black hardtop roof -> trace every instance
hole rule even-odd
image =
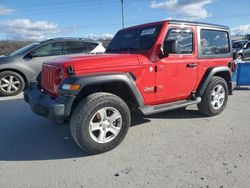
[[[225,29],[229,30],[229,27],[227,26],[215,24],[206,23],[202,22],[189,21],[179,20],[166,20],[168,23],[177,24],[191,25],[200,26],[210,27],[217,28]]]
[[[169,24],[190,25],[195,26],[199,26],[215,28],[227,30],[229,30],[229,27],[227,26],[215,24],[206,23],[202,22],[189,21],[181,20],[163,20],[161,21],[153,22],[131,26],[120,30],[125,30],[135,28],[146,26],[152,25],[161,24],[165,22],[169,23]]]

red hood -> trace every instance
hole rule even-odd
[[[46,62],[46,64],[52,64],[57,66],[64,67],[73,66],[74,70],[75,70],[76,74],[96,72],[105,71],[115,71],[120,69],[124,69],[124,67],[130,68],[139,66],[139,62],[138,58],[142,55],[134,54],[99,54],[97,55],[96,54],[92,55],[74,56],[70,57],[58,58],[52,61]]]

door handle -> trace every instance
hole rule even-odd
[[[193,63],[188,64],[186,65],[188,68],[197,67],[197,64]]]

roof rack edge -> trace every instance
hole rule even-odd
[[[189,21],[179,20],[164,20],[168,22],[168,23],[175,24],[181,24],[190,25],[201,26],[205,26],[217,28],[229,29],[229,27],[227,26],[215,24],[206,23],[202,22]]]

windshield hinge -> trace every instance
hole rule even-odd
[[[155,72],[160,72],[164,71],[164,65],[159,65],[155,66]]]
[[[74,75],[75,74],[75,70],[74,70],[73,66],[69,65],[67,68],[67,71],[68,75]]]

